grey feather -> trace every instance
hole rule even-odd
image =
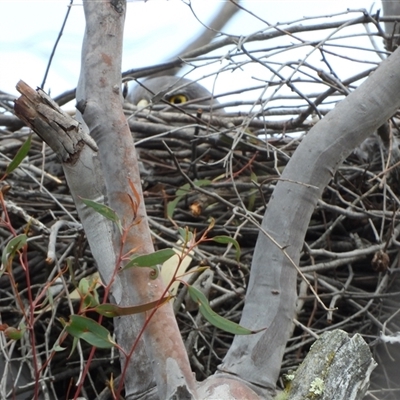
[[[141,84],[144,86],[137,85],[128,96],[129,101],[136,105],[142,101],[155,104],[159,103],[162,98],[169,103],[171,97],[178,95],[182,95],[186,97],[188,102],[192,104],[207,105],[218,104],[218,101],[214,99],[212,95],[208,90],[198,83],[185,78],[181,78],[176,76],[161,76],[147,79]]]

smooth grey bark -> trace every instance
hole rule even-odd
[[[64,173],[87,237],[102,280],[107,286],[113,280],[113,297],[119,304],[123,297],[129,302],[129,297],[124,295],[120,274],[113,277],[114,267],[117,257],[114,249],[113,234],[114,228],[112,222],[84,204],[82,198],[104,203],[104,182],[96,144],[73,118],[65,112],[41,90],[35,91],[21,81],[16,85],[22,96],[16,101],[15,110],[16,114],[29,126],[52,148],[62,161]],[[145,350],[143,339],[135,350],[134,373],[127,376],[132,396],[140,396],[144,393],[151,398],[158,398],[155,388],[155,383],[153,379],[153,368]],[[127,316],[119,319],[115,325],[119,332],[120,345],[128,349],[134,342],[141,327],[140,321],[133,316]]]
[[[262,222],[262,229],[272,236],[280,246],[285,247],[289,256],[298,264],[300,253],[309,221],[319,198],[338,167],[354,148],[392,116],[400,106],[400,51],[396,51],[356,90],[340,103],[308,132],[286,167],[275,189]],[[252,388],[263,396],[274,393],[285,346],[288,339],[295,308],[297,272],[286,256],[264,233],[260,232],[256,245],[251,268],[251,272],[245,305],[240,323],[247,328],[254,329],[269,328],[252,336],[236,336],[220,368],[220,374],[233,374],[250,383]]]
[[[115,259],[108,267],[111,271],[127,262],[120,257],[126,254],[147,254],[154,251],[145,209],[136,154],[131,133],[122,108],[121,75],[122,42],[126,5],[125,0],[111,0],[102,2],[84,1],[86,24],[85,35],[82,50],[82,67],[77,92],[78,108],[83,118],[99,148],[100,174],[104,183],[106,204],[112,208],[119,217],[126,234],[123,238],[115,225],[111,233]],[[115,318],[115,331],[119,345],[126,352],[130,352],[146,320],[146,326],[142,338],[131,357],[125,376],[125,398],[168,399],[177,396],[181,399],[190,399],[196,397],[195,381],[171,305],[167,303],[158,309],[153,317],[147,321],[144,314]],[[151,280],[150,270],[143,268],[134,268],[124,271],[119,271],[112,282],[111,293],[117,305],[124,306],[141,304],[161,299],[165,292],[165,286],[160,277]],[[90,242],[91,248],[98,247],[98,242]],[[122,354],[122,366],[128,362]]]
[[[71,191],[77,206],[78,212],[88,238],[89,243],[101,277],[105,285],[109,284],[116,264],[118,251],[115,247],[113,234],[115,229],[107,223],[99,223],[94,227],[91,221],[95,222],[96,217],[91,209],[80,206],[79,197],[87,198],[96,201],[103,202],[106,191],[101,164],[98,153],[91,160],[83,161],[83,165],[87,170],[82,170],[77,166],[63,166]],[[144,343],[141,339],[135,351],[135,357],[131,362],[125,377],[125,385],[127,398],[135,398],[155,387],[152,365],[145,348]],[[127,316],[126,318],[115,318],[115,331],[118,343],[125,351],[129,351],[129,347],[134,343],[143,324],[143,318],[135,316]],[[86,27],[85,36],[82,49],[82,69],[76,95],[78,101],[83,98],[85,103],[92,96],[97,96],[100,102],[104,101],[104,95],[93,92],[87,82],[90,73],[96,73],[95,69],[91,69],[84,61],[93,56],[88,49],[92,44],[88,43],[87,32],[90,27]],[[130,296],[124,296],[124,279],[117,275],[114,279],[111,295],[117,305],[128,305]],[[94,198],[82,188],[93,186],[90,182],[91,178],[95,182],[102,181],[100,193]],[[110,77],[107,70],[106,77],[115,81],[115,85],[118,85],[118,77],[113,70],[114,77]],[[80,112],[77,112],[77,119],[89,130]],[[90,15],[96,11],[85,8],[86,16],[90,21]],[[121,50],[114,46],[117,60],[121,55]],[[122,367],[126,362],[125,357],[121,353],[121,361]],[[102,241],[96,240],[96,232],[103,237]],[[106,43],[99,41],[99,49],[103,48]],[[123,34],[114,31],[114,36]],[[99,24],[98,29],[99,30],[103,24]],[[116,29],[110,25],[109,29]],[[93,129],[92,125],[89,121],[89,125]]]
[[[400,347],[399,343],[383,343],[378,339],[377,345],[373,347],[375,360],[378,362],[378,366],[373,372],[371,379],[372,389],[378,389],[383,388],[387,389],[386,399],[397,399],[400,386],[399,374],[400,368]],[[400,279],[396,278],[396,274],[392,274],[390,279],[387,280],[387,293],[390,293],[390,297],[382,299],[382,310],[390,310],[382,333],[388,335],[394,334],[398,331],[400,324],[400,313],[397,312],[400,307]],[[387,49],[392,49],[398,46],[400,38],[400,0],[382,0],[382,3],[385,17],[393,17],[397,16],[397,23],[385,22],[385,32],[387,36],[386,45]],[[397,150],[396,142],[395,142],[394,150]],[[393,268],[397,267],[393,263]],[[394,391],[390,394],[391,389]]]
[[[102,182],[93,178],[99,175],[95,172],[99,166],[97,159],[97,146],[88,134],[81,128],[80,124],[64,111],[47,95],[41,90],[35,91],[22,81],[17,84],[17,89],[22,95],[15,103],[15,113],[51,147],[61,160],[66,178],[70,187],[77,189],[72,192],[79,216],[84,223],[89,241],[98,243],[103,252],[100,257],[99,270],[105,282],[110,280],[112,272],[108,266],[114,262],[115,258],[110,234],[111,230],[110,222],[99,214],[92,211],[85,206],[77,193],[84,198],[99,202],[103,201]],[[46,395],[41,392],[39,399],[50,398],[45,386],[43,390]],[[94,248],[94,257],[100,256]],[[27,397],[30,393],[25,393],[23,398]]]
[[[400,105],[399,95],[400,79],[398,69],[400,56],[397,51],[392,57],[383,63],[367,82],[340,104],[309,133],[293,156],[282,177],[317,186],[318,189],[289,182],[279,182],[270,203],[263,222],[263,229],[267,231],[283,246],[287,246],[287,252],[297,263],[311,214],[322,191],[331,178],[336,168],[355,146],[390,117]],[[289,334],[296,296],[296,272],[283,253],[261,232],[255,251],[246,304],[241,323],[246,326],[255,329],[268,326],[268,330],[255,336],[236,337],[220,371],[236,379],[250,382],[264,400],[274,391],[275,383],[279,373],[283,351]],[[91,98],[84,92],[78,92],[78,98],[86,103],[81,109],[91,117],[98,111],[97,105],[113,91],[116,99],[120,97],[118,76],[113,69],[112,83],[106,81],[110,78],[101,71],[93,74],[97,77],[96,86],[104,91],[95,92],[97,97]],[[140,358],[141,353],[135,352],[136,366],[147,373],[135,377],[137,371],[133,371],[133,380],[145,379],[145,385],[152,382],[154,370],[149,361],[149,357]],[[97,116],[98,120],[92,119],[88,124],[98,133],[102,129],[109,133],[125,123],[113,125],[114,121],[103,111],[103,116],[107,115],[106,119]],[[92,57],[96,52],[84,50],[83,55],[89,59],[94,70],[101,64],[101,60]],[[102,52],[103,61],[115,68],[114,60]],[[129,334],[136,329],[126,324],[126,332],[120,330],[119,334]],[[108,104],[111,110],[119,103],[115,101]],[[121,151],[131,155],[130,149],[123,147]],[[110,148],[103,144],[103,155]],[[101,141],[107,142],[107,137],[101,137]],[[109,164],[114,169],[106,173],[114,172],[115,165]],[[115,32],[106,31],[111,37]],[[129,290],[128,284],[122,288]],[[85,84],[84,77],[81,85]],[[106,90],[100,85],[105,85]],[[119,2],[113,2],[114,6]]]
[[[126,2],[110,0],[99,3],[84,1],[84,8],[87,23],[82,54],[82,68],[77,93],[78,107],[92,136],[88,136],[85,130],[41,91],[36,92],[20,81],[19,89],[23,96],[16,101],[15,112],[46,141],[59,156],[63,163],[63,167],[93,254],[105,285],[110,285],[110,294],[118,306],[137,305],[161,299],[166,291],[160,276],[152,280],[149,269],[135,268],[124,271],[119,270],[127,260],[123,255],[146,254],[154,251],[147,220],[140,180],[138,164],[132,137],[122,107],[121,84],[121,59],[123,26]],[[115,318],[115,332],[121,351],[121,364],[129,366],[124,374],[125,398],[167,399],[172,398],[187,399],[196,398],[196,384],[171,305],[167,303],[158,309],[152,318],[147,320],[144,314]],[[107,204],[116,212],[125,231],[123,236],[116,226],[82,202],[80,197]],[[144,332],[128,362],[124,355],[131,351],[143,328]]]
[[[385,28],[385,32],[388,38],[386,44],[389,50],[395,49],[397,47],[395,43],[399,41],[400,27],[400,2],[397,0],[382,0],[382,4],[384,12],[384,16],[387,17],[393,16],[398,16],[398,22],[385,22],[384,24]]]

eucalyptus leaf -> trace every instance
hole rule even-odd
[[[214,326],[224,331],[237,335],[246,335],[251,334],[256,332],[243,327],[242,326],[223,317],[222,317],[212,310],[207,299],[204,294],[193,286],[188,286],[188,292],[191,298],[194,302],[198,304],[200,312],[206,320]]]
[[[30,149],[31,145],[31,139],[32,135],[29,135],[28,139],[27,139],[18,151],[14,158],[7,167],[6,172],[6,174],[8,174],[15,170],[21,163],[28,153]]]
[[[240,259],[240,246],[238,242],[234,239],[228,236],[222,235],[220,236],[216,236],[210,239],[218,243],[225,244],[231,244],[235,247],[236,251],[236,257],[235,255],[236,261],[239,261]]]
[[[162,249],[150,254],[137,256],[131,258],[129,262],[125,265],[123,269],[128,269],[134,267],[147,267],[153,269],[152,279],[157,279],[159,272],[158,264],[162,264],[176,254],[173,249]]]
[[[15,256],[18,251],[24,247],[27,242],[27,237],[24,233],[13,238],[8,242],[3,251],[2,256],[2,260],[1,258],[3,268],[0,272],[0,276],[8,264]]]
[[[75,338],[84,340],[93,346],[100,348],[111,348],[115,346],[115,343],[112,339],[110,332],[105,328],[95,321],[87,317],[78,315],[72,315],[69,322],[65,328],[68,333]]]

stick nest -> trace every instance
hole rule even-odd
[[[203,288],[213,308],[220,316],[239,322],[260,222],[282,172],[312,121],[305,119],[285,132],[273,134],[259,115],[249,120],[239,115],[198,113],[195,118],[188,113],[166,112],[162,110],[138,110],[127,104],[127,113],[140,155],[145,200],[156,249],[178,246],[177,227],[187,228],[199,238],[213,223],[209,236],[225,235],[235,239],[240,245],[240,259],[236,260],[236,249],[232,246],[209,241],[203,242],[189,256],[188,268],[210,267],[205,272],[191,274],[188,281]],[[380,333],[393,334],[399,330],[397,314],[400,298],[398,275],[399,254],[398,197],[400,189],[396,168],[386,171],[389,154],[378,138],[373,135],[338,168],[311,218],[299,266],[326,306],[335,311],[325,311],[317,302],[306,283],[300,277],[298,281],[299,300],[293,335],[288,344],[282,367],[282,374],[294,370],[303,359],[316,336],[327,330],[340,328],[352,333],[360,333],[373,347],[378,361],[386,360],[373,374],[371,390],[399,388],[391,372],[395,363],[387,355],[395,357],[393,345],[386,353],[379,344]],[[3,221],[10,221],[0,227],[3,250],[14,234],[27,233],[29,237],[27,260],[15,258],[11,269],[0,277],[0,308],[3,327],[21,327],[33,301],[35,305],[35,322],[34,326],[36,355],[32,354],[32,336],[27,332],[19,342],[2,339],[2,352],[19,365],[41,365],[41,376],[51,378],[42,384],[57,398],[62,398],[79,376],[81,358],[76,351],[66,360],[72,346],[72,337],[65,337],[61,344],[67,350],[51,353],[62,332],[61,318],[68,319],[73,310],[77,310],[80,300],[71,297],[81,278],[90,276],[97,270],[81,226],[73,222],[78,218],[59,163],[52,151],[34,135],[29,155],[19,168],[1,182],[4,199]],[[185,287],[181,287],[174,305],[190,360],[199,380],[213,373],[221,362],[233,337],[215,328],[205,321],[185,294]],[[106,395],[108,378],[120,372],[116,352],[97,350],[89,369],[96,372],[84,385],[89,398]],[[9,116],[3,123],[4,128],[0,143],[3,171],[7,164],[6,157],[13,158],[26,137],[27,131],[19,126],[17,120]],[[91,347],[82,342],[81,357],[87,358]],[[105,319],[102,324],[112,331],[112,320]],[[372,393],[380,398],[388,398],[380,390]],[[58,288],[49,299],[49,288]],[[55,240],[51,244],[50,235],[53,231]],[[268,307],[260,298],[260,307]]]
[[[375,69],[387,52],[371,45],[385,34],[379,14],[372,16],[364,10],[347,10],[353,20],[306,19],[266,29],[248,37],[223,36],[194,54],[176,58],[168,67],[185,66],[195,69],[214,64],[219,80],[228,74],[231,81],[250,65],[253,88],[232,89],[222,111],[192,108],[182,112],[164,108],[138,109],[126,103],[126,113],[140,156],[144,196],[155,248],[179,247],[178,228],[188,228],[198,238],[213,224],[207,238],[224,235],[235,239],[240,245],[239,260],[235,247],[210,240],[200,244],[186,258],[188,270],[209,267],[200,274],[196,272],[188,277],[189,282],[205,292],[215,312],[235,322],[240,321],[259,224],[282,172],[307,131]],[[361,144],[336,171],[312,215],[302,251],[299,267],[329,311],[322,307],[306,282],[299,276],[297,313],[282,365],[282,375],[289,374],[301,363],[318,334],[338,328],[361,335],[370,345],[379,366],[373,371],[368,399],[394,400],[399,398],[400,344],[382,343],[381,332],[391,340],[400,329],[399,232],[400,184],[397,163],[400,159],[396,135],[398,131],[393,120],[394,135],[383,141],[374,135]],[[62,320],[79,310],[80,298],[76,291],[80,281],[96,273],[96,267],[81,226],[59,162],[54,153],[33,134],[31,150],[21,166],[0,182],[0,189],[4,197],[0,230],[3,251],[14,236],[25,233],[29,236],[27,257],[15,257],[11,267],[0,276],[0,331],[32,325],[16,342],[0,333],[0,373],[11,378],[10,386],[26,386],[18,391],[22,398],[29,397],[35,377],[40,376],[40,390],[55,399],[73,398],[77,381],[91,350],[84,341],[74,352],[72,337],[63,334]],[[200,381],[215,371],[229,348],[233,336],[206,323],[181,286],[173,304],[192,367]],[[13,114],[13,96],[0,92],[0,161],[3,173],[30,132]],[[110,377],[119,377],[120,369],[117,351],[97,349],[81,394],[90,399],[109,399]],[[351,29],[355,26],[369,27],[368,33],[357,35]],[[62,105],[73,98],[73,91],[56,99]],[[122,78],[140,77],[140,71],[129,71]],[[112,332],[112,319],[103,318],[103,325]],[[230,111],[236,106],[247,107],[248,113]],[[148,75],[160,71],[162,67],[146,69]],[[392,51],[395,43],[388,43],[386,35],[386,50]],[[370,42],[356,42],[357,36],[369,38]],[[3,395],[6,379],[1,379],[1,390]],[[53,352],[58,344],[66,350]],[[97,289],[101,302],[104,289]],[[268,271],[268,257],[266,253],[264,266]],[[261,298],[259,307],[269,307]],[[254,96],[250,101],[247,95],[252,89]],[[219,46],[220,54],[212,53]]]

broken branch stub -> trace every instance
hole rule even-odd
[[[360,335],[356,334],[350,338],[348,334],[342,330],[338,329],[330,332],[326,332],[314,343],[305,359],[295,373],[289,376],[286,392],[287,399],[294,400],[317,398],[321,400],[362,400],[369,386],[369,380],[371,372],[377,365],[373,358],[368,345]]]
[[[60,158],[64,163],[73,163],[79,158],[79,153],[85,144],[89,145],[94,151],[97,151],[97,145],[89,135],[85,133],[80,124],[67,113],[60,108],[45,92],[40,89],[35,90],[21,80],[16,86],[21,95],[15,102],[14,110],[17,116],[36,133],[40,136],[43,141],[47,143]]]

